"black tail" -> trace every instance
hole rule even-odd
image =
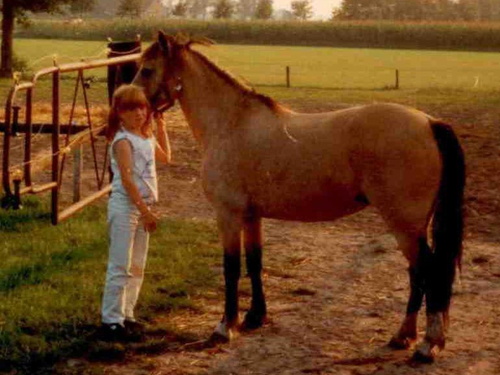
[[[463,151],[455,134],[451,127],[446,124],[437,122],[431,124],[432,130],[440,152],[443,166],[441,180],[436,203],[433,222],[433,259],[430,271],[430,283],[427,293],[427,306],[428,312],[448,312],[452,291],[452,285],[455,277],[456,267],[461,267],[463,230],[463,199],[465,183],[465,165]]]

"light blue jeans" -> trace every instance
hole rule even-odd
[[[134,310],[143,281],[149,242],[149,233],[145,231],[140,213],[127,197],[112,194],[108,204],[109,248],[109,256],[106,279],[102,304],[102,322],[108,324],[117,323],[123,325],[125,320],[135,321]]]

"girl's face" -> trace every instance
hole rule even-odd
[[[140,132],[142,127],[145,123],[147,119],[147,108],[144,106],[138,106],[130,110],[129,108],[119,111],[118,115],[120,119],[122,125],[127,131],[134,132]]]

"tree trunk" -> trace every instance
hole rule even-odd
[[[2,10],[2,35],[1,54],[1,58],[0,77],[11,77],[13,72],[12,61],[13,63],[13,42],[14,20],[14,5],[12,4],[12,0],[4,0]]]

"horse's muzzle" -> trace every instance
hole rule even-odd
[[[154,111],[157,111],[162,112],[167,110],[174,106],[175,102],[175,98],[174,100],[170,95],[166,94],[163,90],[159,90],[150,100],[150,103]]]

